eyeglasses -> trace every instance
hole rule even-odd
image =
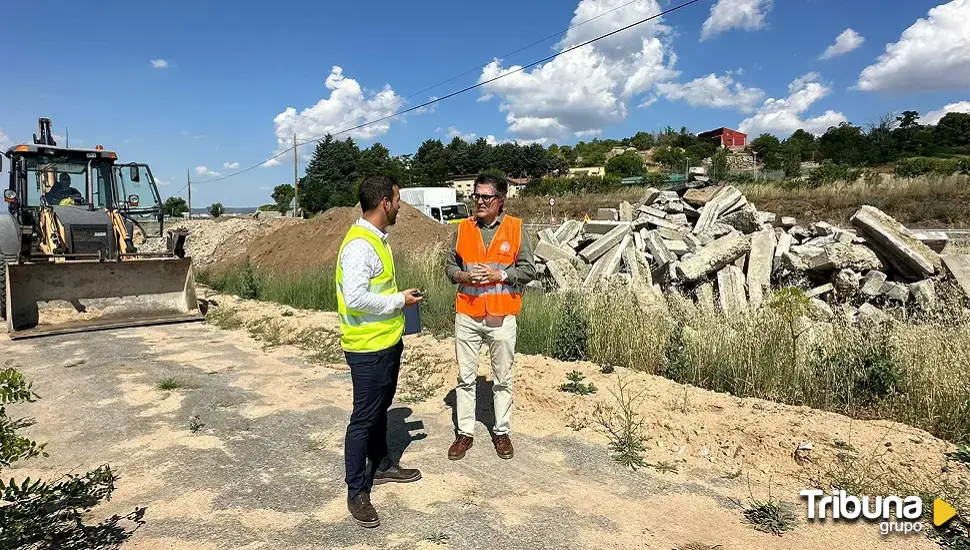
[[[479,200],[487,204],[492,202],[492,201],[500,196],[496,195],[479,194],[475,193],[470,195],[471,200],[476,202]]]

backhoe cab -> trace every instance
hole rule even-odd
[[[40,135],[34,134],[33,144],[14,145],[4,153],[9,160],[9,184],[3,195],[9,211],[0,217],[0,252],[4,259],[5,296],[0,298],[11,338],[195,319],[200,318],[189,258],[184,258],[184,233],[170,233],[166,252],[152,254],[140,253],[137,248],[149,236],[162,236],[163,220],[160,197],[150,168],[145,163],[118,164],[116,154],[99,146],[93,149],[59,147],[52,136],[50,119],[39,119]],[[70,302],[73,313],[56,307]]]

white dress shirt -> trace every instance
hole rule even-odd
[[[405,299],[403,293],[384,295],[369,292],[370,280],[380,275],[383,270],[383,264],[371,242],[363,238],[357,238],[350,241],[344,248],[339,259],[340,265],[343,272],[343,285],[344,299],[348,309],[357,310],[368,314],[379,315],[389,314],[404,307]],[[355,225],[364,228],[378,236],[386,246],[387,234],[363,218],[359,218]]]

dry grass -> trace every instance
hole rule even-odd
[[[645,187],[627,187],[608,193],[572,194],[556,197],[556,206],[551,210],[555,219],[561,221],[564,216],[575,219],[583,219],[584,214],[588,213],[590,217],[594,219],[597,208],[616,208],[620,202],[625,200],[634,203],[642,197]],[[516,197],[508,200],[506,204],[506,211],[531,223],[548,223],[550,219],[550,209],[547,196],[541,197]]]

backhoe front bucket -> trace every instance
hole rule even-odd
[[[6,314],[9,336],[13,339],[78,332],[199,320],[203,318],[199,308],[190,258],[141,258],[122,261],[73,260],[22,264],[10,263],[6,265]]]

